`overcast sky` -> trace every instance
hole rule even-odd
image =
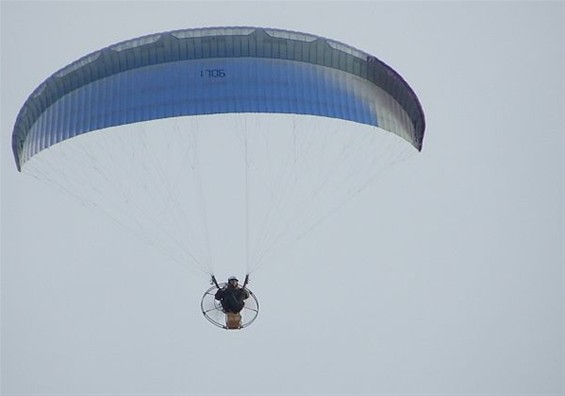
[[[564,389],[564,3],[559,2],[52,2],[1,2],[1,395],[145,395],[149,394],[364,395],[562,395]],[[147,34],[185,28],[231,25],[267,26],[307,32],[341,41],[377,56],[398,71],[417,92],[428,120],[423,152],[396,166],[281,258],[275,258],[255,273],[252,286],[263,308],[257,321],[244,331],[228,332],[211,326],[200,314],[200,297],[209,284],[193,274],[52,187],[16,170],[11,151],[11,135],[16,115],[30,93],[53,72],[84,55],[117,42]]]

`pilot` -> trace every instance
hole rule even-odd
[[[215,295],[215,299],[220,301],[224,312],[229,313],[238,314],[242,310],[244,306],[244,302],[250,295],[246,289],[239,286],[237,277],[233,276],[228,278],[227,285],[218,290]]]

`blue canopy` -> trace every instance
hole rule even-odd
[[[308,114],[342,119],[375,126],[397,134],[421,151],[425,126],[423,110],[414,92],[395,71],[373,56],[341,43],[313,35],[276,29],[248,27],[223,27],[182,30],[155,34],[126,41],[92,53],[56,72],[38,87],[26,101],[17,118],[12,137],[13,152],[19,171],[26,161],[45,148],[83,133],[114,126],[163,118],[206,114],[247,112]]]

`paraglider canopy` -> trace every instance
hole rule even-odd
[[[425,126],[423,111],[413,91],[399,74],[375,57],[342,43],[309,34],[266,28],[244,27],[222,27],[181,30],[150,35],[116,44],[88,55],[56,72],[37,88],[26,101],[17,118],[12,137],[12,147],[18,169],[31,157],[54,144],[86,132],[114,126],[163,118],[189,115],[250,112],[306,114],[337,118],[380,127],[401,136],[419,150],[422,146]]]

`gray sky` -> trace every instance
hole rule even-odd
[[[94,2],[1,2],[1,138],[2,214],[1,391],[3,395],[213,394],[524,395],[558,395],[564,393],[564,10],[562,2],[285,2]],[[228,332],[212,327],[199,312],[200,297],[208,284],[114,225],[49,186],[16,171],[9,144],[16,114],[32,90],[58,69],[92,51],[139,35],[184,28],[229,25],[267,26],[312,33],[341,41],[379,57],[398,71],[416,91],[426,112],[427,128],[423,151],[390,171],[307,238],[295,244],[284,258],[274,259],[255,273],[252,285],[263,309],[256,323],[241,332]]]

